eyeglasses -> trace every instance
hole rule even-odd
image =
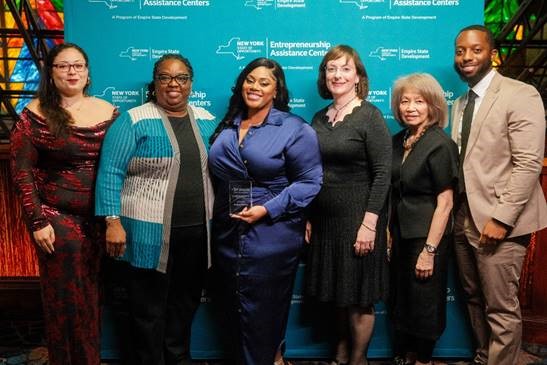
[[[58,70],[63,73],[65,73],[69,72],[70,68],[75,68],[73,69],[77,72],[81,72],[85,70],[88,64],[84,63],[76,63],[72,64],[66,63],[59,63],[57,64],[53,64],[52,66]]]
[[[352,67],[348,66],[339,67],[329,66],[330,67],[326,67],[325,70],[327,74],[336,74],[338,71],[343,74],[348,74],[355,70]]]
[[[156,80],[158,80],[162,85],[166,85],[170,84],[172,80],[175,80],[180,86],[184,86],[191,78],[188,74],[180,74],[175,76],[171,76],[166,74],[161,74],[157,76],[156,75]]]

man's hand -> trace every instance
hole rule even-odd
[[[506,226],[492,218],[485,225],[480,237],[479,242],[480,245],[494,245],[505,238],[509,229]]]

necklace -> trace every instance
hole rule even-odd
[[[425,126],[421,132],[413,138],[410,134],[410,129],[407,129],[403,140],[403,147],[405,151],[410,151],[421,138],[425,133],[429,127],[430,126]]]
[[[336,108],[336,107],[333,102],[331,105],[332,107],[336,112],[333,118],[332,117],[332,122],[336,122],[337,117],[339,113],[340,112],[348,106],[351,102],[357,98],[357,95],[355,95],[355,96],[342,106],[340,108]]]
[[[71,108],[77,104],[80,104],[75,108],[74,109],[75,111],[79,111],[81,108],[82,107],[85,96],[71,103],[68,103],[61,101],[61,103],[60,103],[62,108],[67,109]]]

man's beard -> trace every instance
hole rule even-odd
[[[453,66],[455,70],[458,74],[461,79],[465,82],[472,86],[476,85],[490,70],[491,68],[491,63],[487,62],[482,63],[476,73],[472,76],[466,76],[460,69],[457,63],[455,61],[453,65]]]

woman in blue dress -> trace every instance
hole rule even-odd
[[[294,281],[305,232],[304,210],[321,188],[322,170],[317,137],[312,128],[301,118],[288,112],[288,92],[283,71],[279,64],[270,59],[260,58],[248,64],[238,76],[227,112],[212,138],[209,160],[215,194],[212,231],[213,265],[218,275],[218,282],[230,324],[233,358],[238,364],[273,365],[276,351],[282,346]],[[230,199],[239,198],[230,187],[237,182],[240,193],[250,189],[252,193],[248,206],[241,210],[230,204]]]

